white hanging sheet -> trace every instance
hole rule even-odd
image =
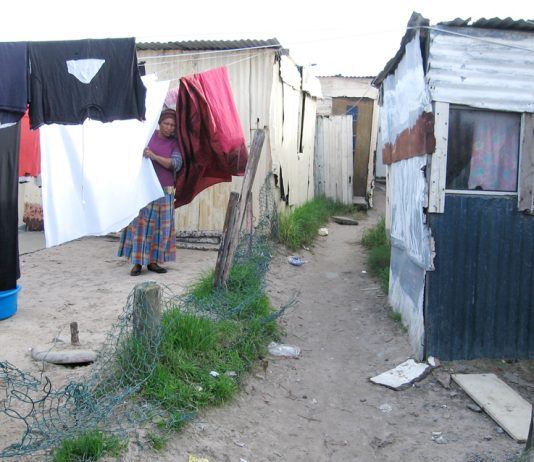
[[[142,158],[142,152],[157,126],[159,116],[168,90],[169,81],[157,82],[152,75],[142,79],[147,88],[146,103],[146,120],[142,122],[135,120],[123,120],[106,123],[86,119],[83,125],[45,125],[40,128],[42,164],[42,185],[43,209],[46,246],[50,247],[88,235],[102,235],[119,231],[135,218],[143,206],[164,195],[150,160]]]

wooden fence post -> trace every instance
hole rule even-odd
[[[225,217],[224,225],[221,239],[221,243],[218,252],[214,277],[214,287],[221,287],[222,283],[221,279],[222,275],[222,271],[228,254],[229,244],[229,237],[231,234],[229,231],[231,224],[235,222],[235,217],[237,209],[236,207],[239,199],[239,193],[235,192],[231,192],[230,195]]]
[[[159,336],[159,332],[161,316],[161,293],[160,286],[156,283],[152,281],[149,281],[135,285],[134,290],[133,311],[132,315],[133,319],[133,335],[140,339],[145,339],[150,341]]]
[[[239,240],[239,235],[244,218],[247,204],[247,199],[252,187],[265,137],[265,130],[259,129],[255,134],[250,151],[250,155],[246,167],[242,185],[241,193],[238,198],[236,204],[228,207],[226,219],[228,219],[228,225],[226,231],[223,231],[223,242],[226,245],[221,245],[221,249],[227,246],[222,256],[220,250],[218,255],[217,266],[215,272],[217,276],[214,280],[215,287],[221,287],[225,286],[229,275]]]

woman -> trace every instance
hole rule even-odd
[[[164,190],[165,196],[152,202],[140,210],[139,214],[127,227],[122,230],[118,255],[128,257],[134,266],[129,273],[133,276],[138,276],[142,270],[142,266],[146,265],[148,270],[158,273],[167,273],[166,269],[160,266],[159,263],[176,260],[176,236],[174,222],[174,187],[176,174],[182,166],[183,160],[175,137],[176,125],[176,112],[171,109],[166,109],[161,114],[159,121],[159,130],[155,131],[143,153],[144,157],[151,160],[159,180]]]

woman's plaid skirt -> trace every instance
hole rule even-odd
[[[165,196],[152,202],[140,210],[139,214],[121,233],[118,255],[128,257],[132,264],[148,265],[150,263],[160,263],[176,260],[176,236],[174,220],[174,194],[165,194]]]

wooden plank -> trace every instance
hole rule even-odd
[[[231,191],[228,203],[221,239],[221,244],[219,248],[214,275],[214,286],[219,288],[222,284],[222,279],[224,264],[227,258],[230,241],[229,242],[229,237],[231,234],[231,228],[235,221],[235,217],[237,210],[237,205],[239,198],[239,193]]]
[[[332,216],[331,219],[335,222],[339,224],[348,225],[358,225],[358,221],[350,217],[340,216]]]
[[[239,235],[242,225],[244,219],[248,195],[251,191],[260,157],[265,137],[265,130],[257,130],[254,137],[250,151],[250,155],[246,167],[243,179],[242,188],[236,207],[235,221],[230,221],[229,232],[226,237],[228,240],[228,251],[225,258],[222,262],[222,271],[218,282],[218,286],[225,286],[228,278],[239,239]]]
[[[530,113],[524,113],[523,118],[521,140],[521,159],[519,168],[518,203],[518,209],[521,211],[527,211],[534,214],[534,114]]]
[[[431,157],[431,164],[429,186],[428,211],[431,213],[443,213],[445,205],[446,170],[447,162],[448,133],[449,119],[449,103],[435,102],[435,125],[434,129],[436,141],[436,146],[435,151]]]
[[[526,442],[528,436],[532,411],[532,405],[523,398],[514,390],[494,374],[453,374],[452,379],[494,420],[514,439],[519,442]]]

